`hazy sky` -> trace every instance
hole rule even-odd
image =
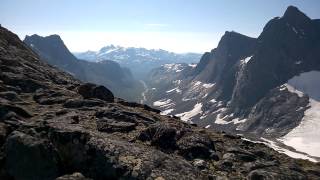
[[[157,49],[164,49],[176,52],[202,52],[209,51],[216,46],[220,38],[226,30],[230,31],[233,30],[243,34],[255,37],[259,35],[267,21],[276,16],[282,16],[285,10],[288,5],[294,5],[307,14],[310,18],[320,18],[320,0],[269,0],[265,1],[259,0],[103,0],[0,0],[0,23],[5,27],[17,34],[22,40],[25,35],[37,34],[42,35],[59,34],[71,51],[76,51],[97,50],[106,45],[113,44],[128,47],[128,46],[152,48]]]

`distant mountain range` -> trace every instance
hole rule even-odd
[[[171,63],[196,63],[200,60],[201,54],[193,53],[178,54],[160,49],[157,50],[153,49],[137,48],[131,47],[127,48],[119,46],[110,45],[102,48],[98,52],[92,51],[83,52],[77,53],[72,53],[79,59],[85,60],[93,62],[98,62],[106,60],[111,60],[116,62],[120,64],[121,66],[130,68],[130,69],[137,78],[143,79],[150,70],[154,68],[159,67],[164,64]]]
[[[103,60],[96,62],[81,61],[76,58],[67,48],[62,40],[58,35],[54,35],[43,37],[36,35],[26,36],[24,42],[40,56],[51,65],[55,66],[71,74],[77,78],[83,81],[95,83],[104,85],[109,88],[119,97],[129,100],[133,101],[137,101],[140,99],[140,95],[143,88],[142,84],[134,78],[131,72],[128,68],[122,67],[116,62],[108,60]]]
[[[311,19],[295,7],[290,5],[282,17],[277,17],[269,21],[258,38],[253,38],[234,32],[226,32],[219,42],[218,47],[204,54],[195,68],[184,64],[167,64],[152,71],[147,82],[148,90],[146,97],[147,103],[163,110],[162,114],[175,115],[186,121],[196,123],[201,126],[226,131],[237,134],[245,134],[256,137],[269,138],[273,140],[272,145],[281,144],[292,146],[298,151],[306,153],[311,157],[319,159],[320,137],[319,131],[320,125],[320,32],[320,21]]]

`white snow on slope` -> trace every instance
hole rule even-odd
[[[193,85],[196,87],[200,85],[202,83],[199,81],[195,81],[197,82]]]
[[[175,88],[174,88],[170,90],[166,91],[166,93],[170,93],[175,91],[175,92],[179,93],[183,92],[177,87]]]
[[[171,113],[171,112],[175,110],[173,109],[168,109],[159,113],[161,114],[159,115],[167,115]]]
[[[163,99],[153,102],[153,106],[156,106],[164,108],[166,107],[170,107],[176,104],[170,99]]]
[[[179,85],[181,82],[181,80],[174,80],[173,83],[177,85]]]
[[[298,34],[298,32],[295,28],[295,27],[292,26],[292,30],[297,34]]]
[[[226,121],[225,119],[229,117],[233,117],[233,114],[227,115],[223,117],[221,117],[221,114],[218,114],[215,121],[216,124],[225,124],[223,125],[232,123],[234,124],[238,124],[243,123],[247,121],[247,119],[243,119],[235,118],[230,121]]]
[[[207,88],[211,88],[216,84],[212,83],[206,83],[202,85],[204,86],[202,87]]]
[[[215,103],[217,102],[216,99],[212,98],[214,99],[212,99],[208,102]]]
[[[244,59],[240,60],[241,62],[246,64],[247,63],[250,61],[253,56],[254,55],[247,57]]]
[[[172,71],[179,72],[183,70],[182,65],[180,64],[165,64],[162,66],[168,70],[166,71]]]
[[[187,112],[182,113],[178,114],[176,114],[176,116],[181,118],[182,121],[190,121],[191,118],[197,115],[202,113],[203,112],[201,108],[202,108],[202,104],[200,103],[196,103],[198,104],[195,104],[193,109]]]
[[[305,159],[309,160],[313,162],[318,162],[315,159],[308,156],[307,155],[296,152],[291,151],[287,149],[281,147],[277,145],[277,143],[268,139],[262,137],[261,140],[263,141],[253,141],[249,139],[243,138],[241,138],[241,139],[255,143],[261,143],[266,145],[275,150],[279,152],[287,155],[293,158],[301,159]]]
[[[294,148],[298,151],[304,152],[310,155],[320,157],[320,130],[319,132],[320,126],[320,71],[311,71],[309,72],[303,73],[290,79],[286,85],[289,91],[296,93],[300,96],[306,93],[309,97],[309,104],[310,108],[305,111],[304,116],[300,124],[285,136],[279,139],[281,141],[285,144]]]

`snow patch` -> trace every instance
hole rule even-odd
[[[175,92],[179,93],[183,92],[177,87],[176,88],[166,91],[166,93],[170,93],[175,91]]]
[[[217,115],[215,123],[218,124],[223,124],[223,125],[232,123],[234,124],[238,124],[243,123],[247,121],[247,119],[243,119],[235,118],[229,121],[223,120],[229,117],[233,117],[234,115],[233,113],[229,115],[227,115],[223,117],[221,117],[221,111],[222,112],[226,110],[226,108],[221,108],[222,110],[221,109],[220,114]]]
[[[165,64],[162,66],[168,70],[166,71],[170,71],[181,72],[183,69],[181,64]]]
[[[217,102],[216,99],[212,98],[214,99],[212,99],[208,102],[215,103]]]
[[[298,31],[294,28],[296,27],[292,27],[292,29],[297,35],[298,33]]]
[[[247,64],[251,59],[253,56],[254,55],[247,57],[244,59],[240,60],[243,64]]]
[[[202,109],[202,104],[200,103],[196,103],[198,104],[195,104],[193,109],[190,111],[178,114],[176,114],[176,116],[181,118],[182,121],[190,121],[190,119],[197,115],[202,113],[203,112]]]
[[[216,84],[214,83],[206,83],[202,85],[204,88],[211,88]]]
[[[174,80],[173,83],[177,85],[179,85],[181,82],[181,80]]]
[[[170,107],[176,104],[170,99],[163,99],[161,100],[160,100],[153,102],[153,106],[156,106],[164,108],[166,107]]]
[[[168,109],[159,113],[161,114],[159,115],[167,115],[171,113],[171,112],[175,110],[173,109]]]
[[[198,86],[202,83],[199,81],[195,81],[197,82],[193,85],[196,86]]]

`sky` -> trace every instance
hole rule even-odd
[[[318,0],[238,0],[103,0],[0,0],[0,24],[15,33],[22,39],[27,35],[37,34],[44,36],[52,34],[59,34],[67,46],[73,52],[80,52],[90,50],[99,50],[101,47],[112,44],[127,47],[144,47],[150,49],[163,49],[179,53],[190,52],[206,52],[216,47],[222,35],[227,31],[235,31],[253,37],[257,37],[261,32],[265,24],[274,17],[278,16],[282,16],[287,6],[292,5],[296,6],[310,17],[314,19],[320,18],[320,1]]]

